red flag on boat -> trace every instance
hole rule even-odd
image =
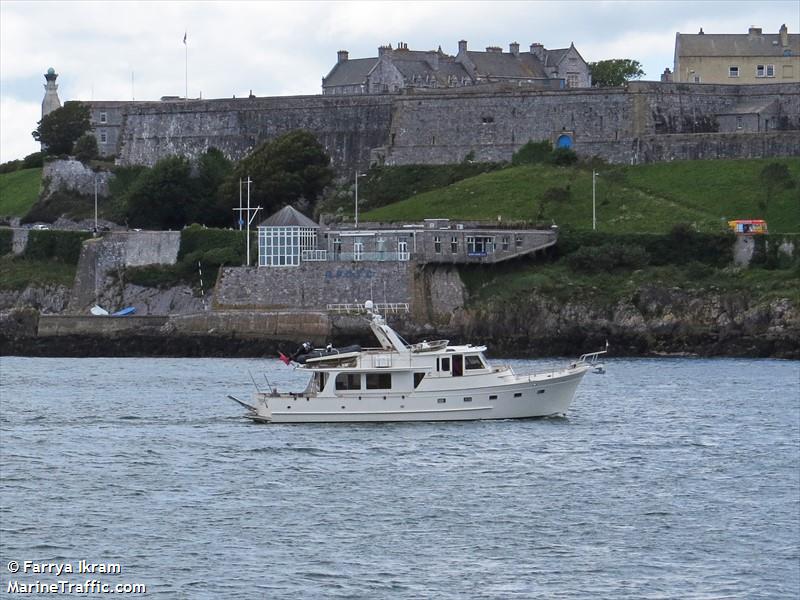
[[[279,354],[279,358],[284,364],[289,365],[291,361],[291,359],[287,356],[281,352]]]

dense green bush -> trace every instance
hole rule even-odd
[[[634,245],[610,243],[599,246],[584,246],[568,256],[566,260],[572,270],[589,273],[600,272],[609,272],[620,269],[635,269],[647,266],[650,261],[650,256],[642,246]]]
[[[527,164],[537,164],[549,162],[553,151],[552,143],[546,140],[535,142],[531,140],[521,147],[512,157],[512,165],[517,166]]]
[[[75,158],[83,163],[87,163],[92,160],[97,158],[99,154],[98,145],[95,136],[90,133],[86,133],[76,140],[73,151]]]
[[[572,150],[568,148],[555,148],[552,152],[549,158],[549,163],[559,166],[567,166],[574,165],[578,160],[577,154]]]
[[[28,155],[24,157],[21,169],[35,168],[39,168],[43,167],[44,157],[44,152],[36,152]]]
[[[208,229],[196,224],[184,229],[181,233],[181,239],[178,259],[182,260],[190,255],[194,255],[199,252],[202,254],[216,249],[230,249],[237,257],[226,264],[243,263],[245,254],[245,231],[217,229]],[[255,240],[256,233],[251,229],[251,237]]]
[[[58,189],[45,200],[36,202],[22,218],[20,222],[25,223],[43,222],[52,223],[62,216],[74,219],[88,218],[93,213],[93,199],[79,194],[73,190]]]
[[[671,264],[682,265],[695,261],[717,267],[729,266],[733,259],[733,244],[736,237],[731,233],[710,234],[696,232],[686,226],[681,225],[674,228],[670,234],[625,234],[603,233],[595,231],[582,231],[565,228],[560,231],[556,252],[562,257],[570,255],[585,246],[601,246],[608,244],[636,245],[642,247],[650,256],[650,264],[658,266]]]
[[[83,241],[91,237],[90,232],[42,230],[30,230],[28,241],[23,255],[25,259],[38,260],[50,260],[67,264],[74,265],[78,262]]]
[[[13,231],[10,229],[0,229],[0,256],[10,253],[12,251],[13,243]]]

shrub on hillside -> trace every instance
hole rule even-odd
[[[0,229],[0,256],[8,254],[12,251],[13,241],[13,231],[10,229]]]
[[[567,166],[574,165],[578,160],[577,154],[572,150],[568,148],[557,148],[552,151],[549,160],[550,163],[558,166]]]
[[[641,268],[648,265],[650,261],[650,256],[642,246],[610,243],[599,246],[584,246],[568,256],[566,260],[568,265],[572,270],[585,273],[606,272],[622,269],[632,269]]]
[[[527,164],[538,164],[545,163],[550,161],[553,150],[551,142],[544,140],[536,142],[531,140],[521,147],[512,157],[512,165],[517,166]]]
[[[49,260],[74,265],[78,262],[83,242],[92,236],[88,232],[52,230],[31,230],[23,256],[25,259],[38,260]]]
[[[44,152],[34,152],[24,157],[21,168],[24,169],[35,168],[39,168],[43,167],[44,157]]]
[[[40,222],[52,223],[62,216],[74,219],[88,218],[93,212],[93,200],[83,196],[72,190],[59,189],[50,195],[47,199],[36,202],[21,219],[22,224]]]
[[[21,160],[13,160],[0,164],[0,174],[10,173],[21,169],[23,164]]]

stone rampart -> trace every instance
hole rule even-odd
[[[82,316],[40,315],[38,323],[38,336],[94,335],[112,335],[122,333],[157,333],[167,322],[167,317],[145,316],[112,317],[96,316]]]
[[[109,193],[109,182],[114,175],[107,171],[94,171],[79,161],[70,159],[71,160],[57,160],[45,162],[42,173],[43,199],[48,198],[55,190],[67,190],[82,196],[93,197],[95,192],[95,179],[97,183],[97,197],[107,197]]]
[[[310,311],[297,312],[287,311],[243,311],[217,311],[174,316],[170,320],[171,325],[177,333],[195,335],[230,335],[241,337],[284,340],[291,339],[307,339],[316,344],[323,344],[331,335],[331,321],[326,313]]]
[[[310,96],[208,100],[181,102],[90,102],[95,132],[104,131],[108,140],[103,153],[117,155],[122,163],[151,165],[167,155],[180,154],[195,157],[213,145],[237,160],[259,144],[296,128],[312,131],[330,153],[334,167],[341,173],[368,167],[371,160],[393,164],[438,164],[459,162],[471,153],[480,161],[508,160],[527,140],[555,140],[568,134],[578,155],[596,155],[613,162],[642,162],[694,157],[693,144],[677,138],[653,139],[660,136],[722,133],[720,115],[748,114],[770,105],[762,124],[766,132],[752,134],[768,138],[757,156],[800,155],[800,92],[795,84],[725,85],[631,82],[627,87],[549,90],[503,88],[478,91],[443,90],[398,95]],[[759,150],[758,144],[723,136],[714,140],[715,156],[746,157]],[[777,128],[794,130],[781,137],[768,133]],[[97,116],[105,112],[106,123],[100,125]],[[731,135],[746,135],[745,131],[733,131]]]

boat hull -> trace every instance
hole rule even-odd
[[[584,365],[542,378],[530,378],[514,377],[473,388],[445,389],[417,391],[408,394],[390,393],[376,395],[350,394],[333,397],[318,397],[293,394],[256,394],[254,410],[246,416],[257,422],[280,423],[332,423],[442,421],[456,421],[545,417],[565,414],[572,403],[577,386],[589,368]]]

